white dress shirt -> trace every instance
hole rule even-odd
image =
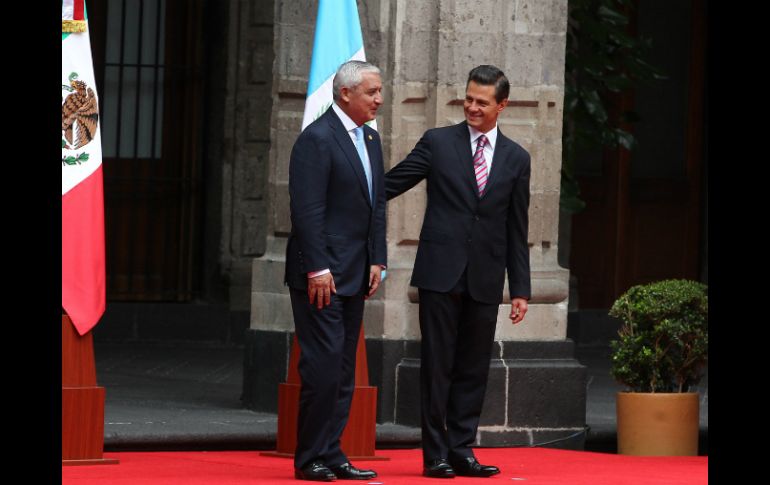
[[[471,151],[471,155],[475,155],[478,138],[483,134],[487,137],[487,142],[483,148],[484,158],[486,163],[488,176],[491,172],[491,168],[498,131],[497,123],[494,128],[485,133],[482,132],[469,125]]]
[[[355,147],[357,142],[354,130],[358,127],[352,119],[335,103],[333,103],[332,108],[338,116],[342,122],[345,129],[348,133]],[[364,149],[365,158],[366,158],[363,162],[368,165],[370,164],[368,152],[368,149]]]

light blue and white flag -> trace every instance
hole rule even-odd
[[[341,64],[350,60],[366,61],[357,7],[355,0],[319,0],[307,95],[302,125],[302,130],[325,112],[331,105],[333,100],[332,89],[332,81],[337,69]],[[374,120],[368,125],[376,130],[376,121]]]

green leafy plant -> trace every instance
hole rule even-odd
[[[632,134],[622,127],[639,119],[637,114],[629,110],[624,111],[610,105],[613,98],[609,95],[627,92],[640,82],[648,82],[667,78],[659,70],[645,61],[651,47],[651,39],[629,35],[629,13],[633,5],[632,0],[569,0],[566,51],[565,78],[565,93],[560,203],[562,210],[571,213],[581,212],[586,203],[579,198],[580,192],[575,175],[575,161],[579,156],[595,152],[603,147],[614,148],[620,146],[632,150],[636,143]],[[612,116],[610,112],[617,112],[618,116]]]
[[[615,301],[608,315],[623,320],[618,339],[611,342],[612,356],[611,372],[614,378],[634,392],[686,392],[701,379],[708,357],[708,302],[707,287],[699,282],[685,280],[666,280],[632,287]]]

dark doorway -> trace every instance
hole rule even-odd
[[[706,121],[705,88],[706,10],[705,1],[669,2],[661,0],[635,1],[633,20],[636,32],[653,40],[653,48],[649,62],[663,70],[669,79],[640,86],[619,100],[620,105],[638,112],[642,119],[631,128],[639,144],[635,151],[607,150],[596,159],[577,161],[577,175],[587,208],[573,217],[570,269],[577,278],[580,309],[608,308],[619,295],[633,285],[668,278],[683,278],[707,281],[707,268],[702,256],[707,249],[704,212],[708,202],[703,196],[706,171],[705,132]]]
[[[200,284],[201,149],[203,76],[201,65],[201,0],[106,0],[88,4],[96,76],[100,97],[102,124],[107,272],[107,297],[109,301],[189,301],[195,297]]]

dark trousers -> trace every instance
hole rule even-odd
[[[297,437],[294,464],[296,468],[303,468],[316,460],[321,460],[328,466],[337,466],[349,461],[340,448],[340,438],[347,422],[355,383],[355,367],[357,343],[361,326],[364,306],[363,294],[349,297],[331,295],[331,304],[319,310],[308,302],[307,290],[290,289],[290,294],[296,333],[300,349],[298,368],[301,381]]]
[[[494,338],[497,315],[499,305],[479,303],[462,290],[462,280],[459,293],[456,289],[449,293],[440,293],[419,289],[419,317],[422,336],[421,347],[421,412],[423,457],[425,461],[442,458],[449,460],[475,456],[469,446],[474,442],[484,399]]]

